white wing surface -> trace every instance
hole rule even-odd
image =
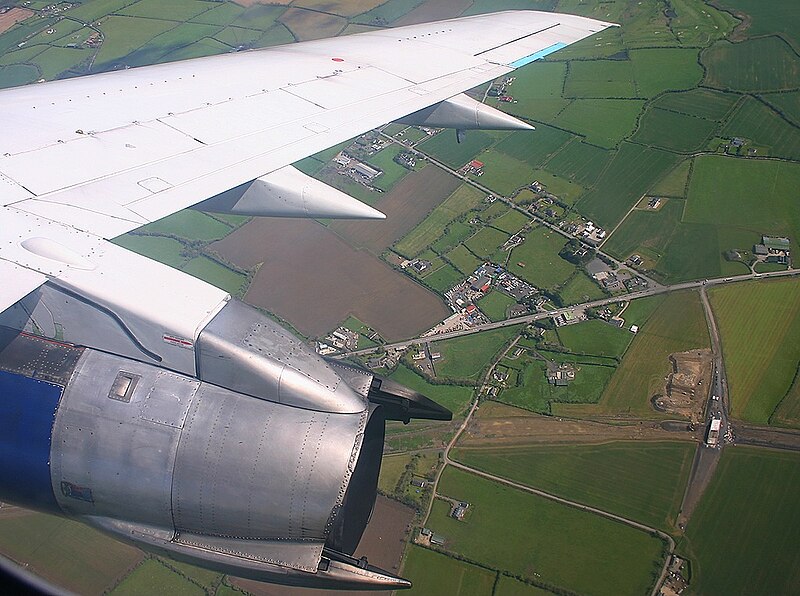
[[[15,281],[0,289],[0,312],[45,281],[81,264],[100,243],[280,169],[296,161],[376,127],[442,101],[604,29],[611,24],[576,16],[526,10],[465,18],[89,76],[0,91],[0,274]]]

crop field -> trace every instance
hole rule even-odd
[[[445,258],[449,260],[455,267],[461,271],[464,276],[471,274],[483,261],[478,258],[463,245],[459,245],[445,255]]]
[[[796,50],[800,51],[800,37],[796,25],[796,6],[792,1],[776,2],[765,4],[757,0],[724,0],[722,5],[733,9],[742,11],[752,17],[752,22],[748,30],[748,34],[755,37],[765,35],[778,33],[790,42]]]
[[[186,209],[164,218],[141,228],[142,232],[182,238],[189,240],[199,240],[210,241],[222,238],[232,231],[231,227],[201,212],[190,209]]]
[[[625,214],[653,185],[676,165],[679,159],[677,155],[657,149],[638,146],[624,142],[608,167],[603,173],[592,191],[583,196],[577,205],[579,211],[604,227],[610,228],[617,224]]]
[[[654,394],[664,392],[664,377],[672,369],[668,358],[671,353],[710,347],[706,323],[699,295],[695,292],[681,292],[670,295],[660,303],[657,309],[635,336],[620,365],[608,384],[598,404],[594,406],[561,406],[558,411],[562,414],[628,414],[644,418],[652,418],[660,415],[651,407],[650,399]]]
[[[574,137],[570,134],[559,129],[544,125],[537,125],[535,131],[522,131],[514,132],[496,145],[494,149],[525,163],[530,167],[538,167]]]
[[[757,594],[785,595],[796,594],[800,582],[800,544],[796,538],[800,533],[800,512],[795,503],[800,490],[800,455],[792,453],[738,446],[724,451],[715,475],[686,530],[686,537],[679,545],[679,551],[693,556],[692,575],[692,591],[699,594]]]
[[[629,330],[618,328],[604,321],[595,319],[580,323],[557,328],[558,336],[561,342],[569,351],[579,354],[589,354],[619,358],[625,353],[634,336]]]
[[[599,508],[668,531],[673,531],[696,448],[693,442],[619,442],[591,445],[566,445],[506,448],[462,448],[455,450],[451,457],[462,463],[568,499]]]
[[[492,227],[499,229],[510,234],[514,234],[520,231],[525,225],[531,221],[529,217],[522,213],[516,210],[510,210],[503,215],[495,219],[491,223]]]
[[[495,143],[497,139],[496,135],[509,133],[493,133],[477,130],[469,131],[462,143],[456,143],[455,132],[446,130],[418,145],[419,149],[439,160],[456,169],[460,168],[472,160],[480,153]]]
[[[666,93],[652,102],[651,107],[669,110],[692,116],[720,122],[724,121],[726,117],[742,96],[737,94],[724,92],[703,88],[696,88],[688,91]]]
[[[436,291],[441,293],[445,292],[454,286],[464,278],[464,274],[459,271],[449,264],[445,264],[425,277],[425,283]]]
[[[508,296],[498,291],[491,291],[477,302],[477,306],[493,321],[499,321],[505,319],[508,307],[516,303],[514,300]]]
[[[598,402],[615,369],[611,366],[605,366],[583,363],[577,364],[575,380],[565,387],[557,387],[548,383],[546,376],[546,365],[543,361],[527,358],[517,361],[505,361],[509,366],[522,367],[518,374],[517,384],[502,390],[497,399],[502,402],[539,413],[548,414],[553,413],[555,404],[594,404]],[[550,356],[555,354],[545,354]]]
[[[516,116],[539,121],[549,121],[569,102],[561,96],[566,70],[566,63],[556,62],[537,62],[515,72],[516,79],[510,87],[509,91],[518,103],[514,104],[508,104],[500,102],[492,102],[491,105]]]
[[[800,59],[784,41],[776,37],[766,37],[737,43],[731,43],[727,41],[719,41],[701,54],[701,61],[706,67],[705,84],[712,87],[750,92],[763,92],[797,88],[797,74],[800,69]]]
[[[604,250],[624,260],[641,249],[647,249],[661,256],[669,244],[676,227],[679,226],[684,207],[684,201],[679,199],[666,199],[662,206],[657,210],[639,209],[632,211],[620,226],[609,238],[603,246]],[[714,254],[714,261],[718,260],[718,256]],[[657,271],[662,270],[656,265]]]
[[[80,523],[41,513],[32,513],[0,520],[0,553],[24,565],[27,569],[65,589],[82,594],[99,594],[113,585],[142,560],[143,555],[141,551],[112,539]]]
[[[401,254],[411,258],[415,257],[439,238],[440,238],[449,223],[464,213],[478,206],[484,197],[480,191],[468,185],[462,185],[430,213],[422,222],[400,241],[395,245],[395,249]]]
[[[449,504],[436,500],[429,522],[430,528],[446,537],[445,548],[495,568],[524,576],[531,577],[574,591],[598,596],[648,593],[661,561],[662,542],[645,533],[606,519],[451,468],[446,468],[439,484],[440,492],[452,498],[469,502],[470,507],[463,523],[448,516]],[[614,557],[599,557],[598,552],[614,553]]]
[[[582,271],[577,271],[559,291],[563,304],[567,305],[572,304],[577,304],[593,300],[600,299],[606,296],[601,288]]]
[[[559,254],[565,243],[564,237],[557,233],[546,228],[537,228],[527,233],[525,241],[519,246],[513,249],[509,261],[509,271],[522,278],[539,288],[552,288],[566,281],[575,270],[575,266],[560,257]]]
[[[571,98],[632,98],[637,97],[632,61],[612,60],[571,61],[564,87],[564,96]]]
[[[552,596],[552,592],[523,582],[504,575],[501,575],[495,589],[494,596]]]
[[[475,335],[467,336],[436,342],[432,344],[435,351],[441,352],[442,358],[436,362],[437,376],[444,379],[462,379],[472,381],[477,381],[483,371],[500,349],[520,331],[519,326],[512,326],[480,333]]]
[[[297,41],[304,41],[332,37],[338,35],[347,25],[347,20],[341,17],[330,14],[292,8],[288,8],[280,17],[280,21],[289,29]]]
[[[480,257],[486,259],[490,259],[509,238],[509,234],[491,227],[485,227],[470,238],[464,243],[471,252]]]
[[[697,62],[698,51],[694,49],[673,49],[660,48],[633,50],[629,53],[638,97],[652,97],[664,91],[673,90],[691,89],[699,83],[703,75],[702,67]]]
[[[455,247],[465,240],[475,232],[472,226],[462,221],[452,221],[446,228],[444,234],[439,237],[434,243],[429,246],[431,250],[438,254],[442,254]]]
[[[685,198],[687,190],[689,176],[693,162],[691,158],[681,162],[670,172],[657,182],[650,192],[656,196],[666,197]]]
[[[593,185],[599,178],[613,157],[614,153],[584,142],[578,142],[573,140],[554,156],[546,165],[547,170],[558,176],[585,187]]]
[[[152,236],[145,236],[129,234],[114,239],[114,243],[140,254],[170,266],[178,268],[186,262],[188,259],[181,254],[184,248],[182,243],[172,238]]]
[[[800,359],[800,283],[792,279],[760,282],[752,282],[714,289],[709,293],[720,330],[731,401],[731,416],[754,423],[767,424],[771,416],[792,385]]]
[[[752,97],[748,97],[738,108],[721,133],[724,137],[741,137],[750,140],[760,147],[768,147],[770,156],[778,156],[796,160],[800,160],[800,129],[788,123],[776,112]]]
[[[696,151],[704,147],[717,128],[719,123],[696,117],[656,108],[649,108],[640,120],[639,127],[631,140],[646,145],[684,153]]]
[[[337,0],[333,1],[329,0],[297,0],[292,2],[292,6],[324,11],[347,17],[355,16],[371,10],[382,4],[384,0]]]
[[[579,185],[571,181],[544,170],[532,170],[529,176],[532,180],[540,183],[550,192],[558,197],[561,202],[568,205],[574,204],[583,193],[584,189]],[[518,205],[525,195],[525,190],[518,196],[514,200]]]
[[[552,122],[557,125],[585,137],[587,142],[606,148],[614,148],[633,131],[638,116],[644,104],[644,100],[632,99],[576,99],[563,109]]]
[[[772,161],[739,160],[717,156],[704,156],[696,159],[688,194],[688,200],[683,221],[690,223],[715,224],[749,232],[750,242],[745,242],[744,247],[756,242],[762,234],[788,236],[792,241],[792,252],[797,255],[800,251],[797,240],[800,235],[800,205],[794,198],[795,190],[800,187],[800,164]],[[749,184],[759,189],[758,193],[751,193]]]
[[[411,545],[408,550],[403,568],[403,576],[411,580],[415,586],[406,593],[416,596],[492,596],[496,573],[416,545]]]
[[[666,297],[662,295],[633,300],[628,305],[625,310],[621,315],[625,320],[627,326],[636,325],[641,328],[660,307]]]
[[[370,24],[390,24],[405,15],[424,2],[424,0],[388,0],[369,11],[360,15],[356,22]]]
[[[503,196],[508,196],[532,181],[530,177],[530,166],[525,162],[499,152],[494,147],[478,155],[477,159],[485,164],[481,178],[473,176],[473,179],[478,181],[496,194]]]
[[[239,272],[233,270],[205,256],[199,256],[187,262],[182,268],[183,271],[226,291],[234,296],[241,296],[244,290],[247,280],[247,276]]]
[[[800,373],[796,373],[794,381],[789,390],[783,398],[770,419],[770,424],[788,427],[800,428]],[[800,365],[797,370],[800,371]]]
[[[769,104],[795,124],[800,126],[800,91],[794,91],[792,92],[778,93],[762,96]]]
[[[145,561],[123,580],[110,594],[117,596],[131,596],[144,593],[162,593],[203,596],[207,592],[199,586],[189,581],[177,573],[171,570],[159,561],[155,559],[150,559]]]

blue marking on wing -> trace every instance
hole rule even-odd
[[[531,63],[542,58],[567,46],[568,45],[562,42],[558,42],[526,57],[517,60],[508,65],[516,69]]]

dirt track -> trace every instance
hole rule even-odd
[[[327,333],[351,314],[376,329],[385,339],[392,340],[415,336],[449,315],[449,311],[439,297],[394,270],[375,256],[353,248],[333,232],[314,221],[264,218],[252,221],[211,247],[226,259],[245,268],[253,268],[262,263],[245,298],[249,302],[273,312],[289,321],[304,334],[314,337]]]

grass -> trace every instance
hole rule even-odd
[[[563,345],[573,353],[584,354],[589,354],[619,358],[623,356],[634,336],[629,330],[618,328],[603,321],[595,319],[572,325],[562,327],[557,329],[559,339]]]
[[[189,20],[207,11],[213,6],[201,0],[138,0],[138,1],[123,9],[117,12],[121,15],[150,18],[153,18],[154,15],[158,15],[162,18],[181,22]]]
[[[659,308],[665,298],[664,296],[655,296],[651,297],[637,299],[630,302],[621,315],[625,320],[628,328],[632,325],[636,325],[641,328]]]
[[[775,111],[760,101],[748,96],[740,105],[726,125],[721,134],[725,137],[741,137],[749,140],[757,146],[768,148],[769,155],[782,157],[796,160],[800,160],[800,128],[787,122]]]
[[[599,179],[594,189],[583,197],[576,205],[579,211],[604,227],[611,228],[619,222],[625,214],[657,181],[674,168],[680,158],[676,155],[662,150],[623,143],[611,162]]]
[[[508,307],[516,303],[513,299],[498,291],[493,290],[480,299],[477,304],[480,309],[493,321],[498,321],[506,319],[506,315]]]
[[[530,222],[530,218],[524,214],[512,209],[491,222],[492,227],[499,229],[510,234],[514,234],[520,231],[526,224]]]
[[[492,148],[479,155],[477,159],[486,164],[481,177],[472,176],[495,194],[503,196],[509,196],[522,187],[531,183],[529,164],[525,162],[500,152],[496,148]]]
[[[201,596],[206,593],[204,589],[171,570],[159,561],[155,559],[149,559],[144,562],[121,582],[110,594],[117,596],[131,596],[144,593],[163,593]]]
[[[464,523],[449,517],[449,504],[436,500],[429,522],[429,527],[447,538],[446,548],[492,567],[559,586],[572,591],[597,595],[642,594],[647,592],[654,580],[661,562],[662,542],[645,533],[612,521],[448,467],[444,470],[438,490],[449,497],[470,502],[470,508]],[[614,553],[613,557],[598,557],[599,552]]]
[[[571,61],[564,88],[564,96],[572,98],[633,98],[638,97],[634,75],[633,65],[631,61],[612,60]]]
[[[459,269],[464,276],[470,275],[483,261],[479,259],[463,245],[459,245],[444,256],[458,269]]]
[[[495,146],[493,149],[525,163],[530,167],[538,167],[547,160],[557,151],[573,138],[569,133],[559,129],[544,125],[537,125],[535,131],[519,131],[511,134]]]
[[[228,268],[213,260],[205,256],[200,256],[191,260],[182,267],[183,271],[226,291],[234,296],[240,296],[248,279],[246,275]]]
[[[800,59],[788,44],[778,37],[765,37],[737,43],[726,41],[719,41],[701,54],[701,60],[706,69],[706,76],[704,82],[707,86],[746,92],[763,92],[797,88],[797,74],[800,67]]]
[[[631,50],[629,54],[638,97],[653,97],[664,91],[690,89],[696,86],[702,78],[703,70],[697,59],[699,50],[678,48],[672,49],[664,48]]]
[[[127,234],[114,240],[115,243],[134,252],[148,257],[165,264],[179,269],[188,259],[181,254],[184,248],[182,243],[172,238],[152,236],[143,236],[131,234]]]
[[[720,122],[724,121],[726,117],[740,98],[738,94],[724,92],[703,88],[697,88],[686,91],[666,93],[655,100],[650,106]]]
[[[546,164],[546,169],[556,175],[570,181],[585,187],[593,185],[599,178],[613,157],[614,153],[588,143],[573,141],[567,145]]]
[[[800,491],[800,458],[799,454],[738,446],[723,451],[721,460],[712,481],[686,530],[686,537],[679,545],[679,551],[692,557],[692,591],[699,594],[760,594],[783,595],[796,594],[800,579],[800,543],[796,540],[800,530],[800,510],[796,506],[796,499]]]
[[[672,171],[668,173],[660,180],[656,184],[650,191],[654,196],[685,198],[687,190],[689,176],[692,164],[692,159],[686,159],[678,164]]]
[[[0,67],[0,88],[12,87],[32,83],[40,78],[40,73],[38,69],[33,66],[18,64],[11,65]]]
[[[671,353],[710,347],[706,323],[699,296],[696,292],[681,292],[668,295],[658,306],[656,311],[640,329],[627,351],[620,365],[608,384],[598,404],[591,406],[565,406],[558,409],[563,414],[571,413],[576,415],[609,414],[626,414],[642,418],[653,418],[659,416],[651,406],[650,398],[657,393],[662,393],[664,389],[664,378],[672,368],[668,358]]]
[[[800,375],[796,372],[793,384],[783,398],[770,419],[770,423],[779,426],[800,427]]]
[[[471,381],[477,381],[484,370],[493,358],[508,341],[520,331],[518,325],[494,330],[482,332],[478,334],[441,341],[432,344],[434,351],[438,351],[442,354],[442,358],[436,362],[437,376],[444,379],[461,379]]]
[[[402,575],[413,582],[413,588],[406,593],[410,595],[429,596],[492,596],[496,574],[490,571],[416,545],[411,545],[406,555]]]
[[[519,117],[541,121],[549,121],[569,102],[562,97],[563,82],[566,75],[566,63],[550,62],[536,62],[515,72],[516,79],[508,90],[518,103],[510,104],[492,101],[491,105]]]
[[[463,448],[455,450],[451,455],[457,461],[487,472],[634,520],[647,525],[669,531],[674,530],[674,523],[677,517],[696,448],[694,442],[634,442],[620,441],[593,445],[568,445],[502,448]]]
[[[590,143],[607,148],[614,148],[633,131],[638,116],[644,105],[644,101],[636,99],[576,99],[569,104],[552,122],[557,125],[582,136]]]
[[[686,153],[696,151],[704,147],[717,128],[717,123],[705,119],[656,108],[649,108],[640,120],[639,127],[631,140],[645,145],[658,147],[673,151]]]
[[[464,279],[464,275],[449,264],[446,264],[441,267],[424,278],[425,283],[436,291],[443,293],[451,288]]]
[[[390,376],[391,379],[426,396],[452,411],[456,417],[465,411],[469,405],[472,397],[473,389],[469,387],[452,385],[432,384],[419,375],[404,366],[400,365]]]
[[[176,27],[177,23],[155,19],[119,16],[112,15],[103,19],[99,27],[104,34],[104,41],[97,55],[93,69],[94,71],[109,69],[112,65],[146,44],[159,35]]]
[[[557,196],[560,201],[568,205],[574,204],[580,196],[584,193],[584,189],[578,184],[544,170],[533,170],[530,176],[533,180],[538,182],[546,187],[547,191]],[[581,143],[574,142],[568,145],[581,145]]]
[[[464,243],[471,252],[480,257],[486,259],[490,259],[509,238],[509,234],[488,226],[479,231]]]
[[[797,8],[794,2],[773,2],[766,4],[758,0],[723,0],[723,6],[744,12],[753,19],[747,32],[752,37],[773,34],[779,34],[790,42],[796,50],[800,53],[800,37],[797,27]]]
[[[553,592],[525,583],[521,581],[507,576],[501,575],[495,589],[494,596],[552,596]]]
[[[791,92],[784,92],[761,96],[761,98],[768,102],[777,111],[782,114],[796,125],[800,126],[800,91],[795,91]]]
[[[672,240],[675,229],[679,226],[685,202],[679,199],[665,199],[658,210],[638,209],[632,211],[620,226],[605,243],[603,248],[611,254],[625,260],[632,254],[646,250],[651,254],[662,256]],[[666,276],[668,273],[659,268],[656,261],[656,269]],[[713,261],[717,262],[720,256],[713,254]],[[716,253],[717,246],[715,242],[713,248]],[[696,244],[693,249],[698,249]]]
[[[731,416],[746,421],[762,424],[769,423],[771,416],[792,386],[800,359],[800,282],[793,279],[745,283],[711,289],[710,295],[720,331],[731,402]]]
[[[401,147],[395,144],[392,144],[369,158],[368,163],[384,171],[375,181],[376,186],[387,192],[393,188],[395,184],[407,175],[410,171],[404,167],[394,162],[394,157],[402,151]]]
[[[563,259],[558,255],[565,243],[564,237],[557,233],[545,228],[537,228],[528,233],[523,244],[513,249],[509,261],[509,271],[526,280],[536,287],[548,289],[560,285],[570,277],[575,270],[575,266]]]
[[[416,148],[456,169],[461,168],[494,143],[496,139],[495,134],[477,130],[469,131],[461,143],[456,142],[453,131],[445,130],[430,139],[423,142]]]
[[[0,552],[13,560],[25,565],[27,569],[65,589],[81,594],[100,593],[114,585],[128,570],[142,559],[143,555],[140,551],[110,538],[80,523],[62,518],[39,513],[32,513],[24,516],[12,517],[0,520]]]
[[[478,206],[484,197],[483,193],[466,184],[461,186],[449,197],[440,204],[413,230],[395,245],[395,249],[401,254],[412,258],[416,256],[441,237],[444,230],[452,221],[464,213]]]
[[[410,12],[425,0],[388,0],[388,1],[365,13],[359,16],[357,22],[371,24],[376,22],[382,24],[389,24]]]
[[[187,209],[171,215],[141,228],[140,231],[146,233],[170,235],[189,240],[198,240],[211,241],[220,239],[230,233],[232,228],[198,211]]]
[[[600,287],[585,274],[581,271],[577,271],[569,280],[558,292],[564,305],[577,304],[603,298],[606,296]]]
[[[522,367],[517,377],[517,384],[501,391],[498,400],[521,408],[544,414],[554,413],[556,404],[594,404],[599,400],[614,371],[613,367],[584,363],[576,364],[576,378],[567,386],[556,387],[548,383],[546,376],[546,365],[543,361],[526,358],[516,361],[505,361],[506,364]],[[549,357],[563,357],[563,355],[555,353],[542,354]]]

